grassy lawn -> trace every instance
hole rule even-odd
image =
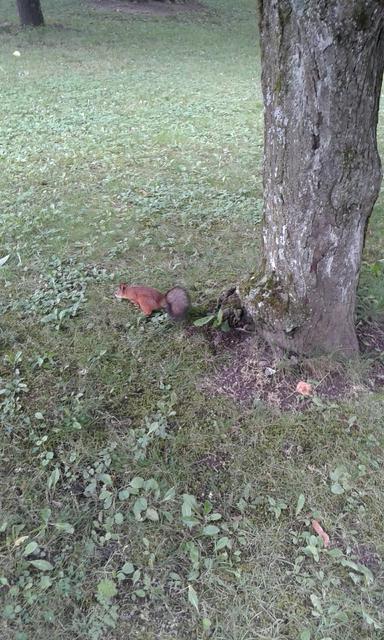
[[[253,269],[258,257],[263,126],[255,1],[205,0],[206,10],[176,17],[144,16],[96,10],[92,4],[75,0],[43,0],[46,28],[20,32],[13,1],[0,0],[0,258],[10,256],[0,268],[1,285],[0,434],[0,593],[3,605],[0,626],[1,640],[179,640],[212,638],[216,640],[351,640],[384,638],[383,516],[384,446],[383,392],[370,392],[361,384],[365,364],[350,368],[356,393],[337,402],[317,401],[305,411],[282,411],[257,399],[248,404],[207,391],[206,379],[219,375],[231,358],[230,350],[216,346],[207,333],[171,323],[161,313],[147,320],[131,305],[117,302],[112,295],[118,281],[141,282],[165,290],[177,282],[188,288],[194,303],[210,309],[222,291]],[[384,199],[382,192],[374,213],[366,249],[359,303],[360,314],[376,317],[383,313]],[[326,549],[310,525],[316,517],[332,539]],[[382,153],[384,149],[384,117],[378,126]]]

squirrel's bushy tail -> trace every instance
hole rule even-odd
[[[169,315],[175,320],[182,320],[185,316],[189,308],[190,304],[190,299],[188,294],[186,290],[182,287],[176,286],[171,289],[165,294],[166,308]]]

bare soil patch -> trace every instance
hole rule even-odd
[[[328,357],[322,357],[300,360],[294,356],[277,361],[268,347],[254,336],[247,338],[235,331],[230,332],[220,339],[217,331],[211,331],[209,337],[216,353],[219,349],[230,350],[232,354],[229,364],[216,371],[212,377],[204,381],[203,387],[211,393],[226,395],[242,403],[261,401],[284,410],[303,409],[314,403],[318,405],[327,402],[356,397],[363,391],[371,391],[384,386],[384,327],[374,322],[359,323],[357,330],[362,354],[366,361],[366,370],[363,383],[359,380],[359,376],[351,376],[348,365],[334,360]],[[312,397],[304,397],[295,390],[299,381],[309,382],[313,388]]]
[[[189,0],[183,3],[165,2],[153,0],[143,0],[138,2],[133,0],[88,0],[98,10],[115,12],[120,13],[159,16],[172,16],[196,12],[207,11],[206,7],[196,0]]]

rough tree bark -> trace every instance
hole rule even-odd
[[[348,355],[358,351],[355,324],[356,292],[366,227],[381,184],[381,166],[376,143],[376,132],[384,59],[384,1],[378,0],[260,0],[260,25],[262,60],[262,84],[265,113],[263,266],[264,278],[250,280],[241,292],[248,310],[260,326],[265,337],[275,346],[300,353],[340,351]]]
[[[41,9],[40,0],[17,0],[17,6],[20,18],[20,22],[22,26],[40,26],[44,25],[44,21],[43,14]]]

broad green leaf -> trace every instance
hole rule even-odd
[[[52,585],[52,580],[48,575],[44,574],[42,575],[41,575],[39,587],[44,590],[48,588]]]
[[[139,580],[141,575],[141,571],[140,569],[136,569],[133,574],[132,577],[132,583],[135,585],[138,581]]]
[[[115,582],[109,579],[104,579],[99,582],[97,586],[98,593],[103,599],[109,600],[114,597],[117,593],[117,588]]]
[[[220,528],[214,525],[208,525],[203,528],[202,534],[206,536],[213,536],[220,532]]]
[[[216,521],[222,519],[222,515],[219,513],[216,512],[211,514],[207,517],[208,522],[209,521]]]
[[[183,494],[182,512],[182,516],[185,517],[189,517],[192,515],[192,511],[197,508],[197,502],[196,497],[190,494]]]
[[[344,489],[341,485],[340,483],[336,482],[331,485],[331,492],[336,495],[340,495],[344,493]]]
[[[204,503],[203,508],[203,514],[206,515],[207,515],[212,511],[213,507],[212,503],[210,501],[206,500]]]
[[[343,624],[347,624],[349,620],[348,614],[344,611],[340,611],[340,610],[333,615],[334,619]]]
[[[334,549],[326,550],[326,553],[333,558],[338,559],[342,557],[343,557],[343,553],[341,549],[335,548]]]
[[[145,514],[148,519],[152,521],[157,521],[159,520],[159,516],[157,511],[156,510],[156,509],[150,507],[146,510],[146,514]]]
[[[42,571],[50,571],[54,569],[53,565],[49,562],[45,560],[32,560],[34,561],[29,561],[29,564]]]
[[[23,556],[27,556],[33,553],[39,548],[38,544],[34,541],[33,541],[26,545],[26,546],[23,553]]]
[[[188,585],[188,600],[191,605],[195,608],[198,613],[199,610],[199,603],[197,594],[192,585]]]
[[[367,583],[371,583],[374,581],[374,577],[370,569],[364,565],[359,564],[359,568],[360,572],[364,575],[365,578]]]
[[[305,503],[305,496],[302,494],[300,494],[298,498],[295,515],[297,516],[301,511],[302,510]]]
[[[108,474],[103,473],[98,476],[99,481],[105,485],[106,486],[112,486],[113,484],[113,482],[111,476]]]
[[[145,482],[143,478],[138,476],[136,477],[135,477],[131,480],[130,484],[132,488],[139,489],[143,487]]]
[[[133,508],[133,512],[137,521],[142,519],[141,514],[143,511],[147,509],[147,502],[146,498],[142,497],[139,497],[135,502]]]
[[[200,555],[198,547],[191,541],[188,544],[189,556],[191,561],[194,566],[198,566],[199,562]]]
[[[311,594],[310,596],[310,600],[311,600],[313,606],[317,611],[322,612],[322,603],[320,598],[315,594]]]
[[[330,478],[335,482],[337,482],[342,476],[346,474],[346,469],[343,465],[339,465],[341,466],[336,467],[336,469],[330,473]]]
[[[203,326],[214,320],[216,316],[211,314],[212,315],[205,316],[196,320],[195,320],[193,324],[198,327]]]
[[[320,558],[319,554],[319,550],[317,546],[315,545],[310,544],[306,547],[305,547],[304,551],[308,556],[307,552],[311,554],[316,562],[318,562]]]
[[[144,487],[145,491],[151,491],[151,490],[155,491],[155,492],[159,490],[159,486],[157,481],[153,478],[149,478],[151,479],[146,480],[144,484]]]
[[[105,491],[103,495],[103,498],[101,498],[101,493],[100,495],[100,499],[103,499],[103,508],[106,510],[110,508],[112,504],[113,500],[113,495],[111,492],[107,491]]]
[[[96,480],[91,480],[91,482],[85,487],[84,491],[84,495],[86,496],[90,496],[95,494],[96,492]]]
[[[200,521],[195,518],[196,517],[188,516],[183,516],[181,519],[182,522],[189,528],[191,528],[200,524]]]
[[[55,522],[57,523],[53,523],[53,526],[59,530],[66,532],[64,533],[73,534],[74,532],[74,527],[70,523],[64,522]]]
[[[350,560],[344,559],[343,558],[340,562],[341,565],[345,567],[349,568],[357,572],[359,572],[359,568],[357,564],[354,562]]]
[[[47,525],[49,520],[51,516],[51,509],[48,507],[44,507],[40,512],[41,517],[45,525]]]
[[[370,569],[364,565],[346,559],[342,559],[340,562],[341,565],[347,568],[349,568],[358,573],[360,573],[364,575],[368,583],[369,582],[373,582],[373,575]]]
[[[122,566],[121,570],[124,574],[128,575],[134,572],[134,566],[131,562],[127,562]]]
[[[215,550],[218,551],[226,547],[230,548],[231,547],[231,543],[230,539],[226,536],[224,536],[217,541],[215,545]]]
[[[167,491],[164,495],[162,502],[165,502],[171,500],[175,497],[175,488],[173,487],[167,490]]]
[[[55,468],[50,475],[47,482],[48,489],[54,488],[56,485],[60,477],[61,473],[59,468],[55,466]]]
[[[119,490],[118,497],[120,501],[123,501],[129,498],[130,494],[131,496],[129,489],[124,489],[120,491]]]

